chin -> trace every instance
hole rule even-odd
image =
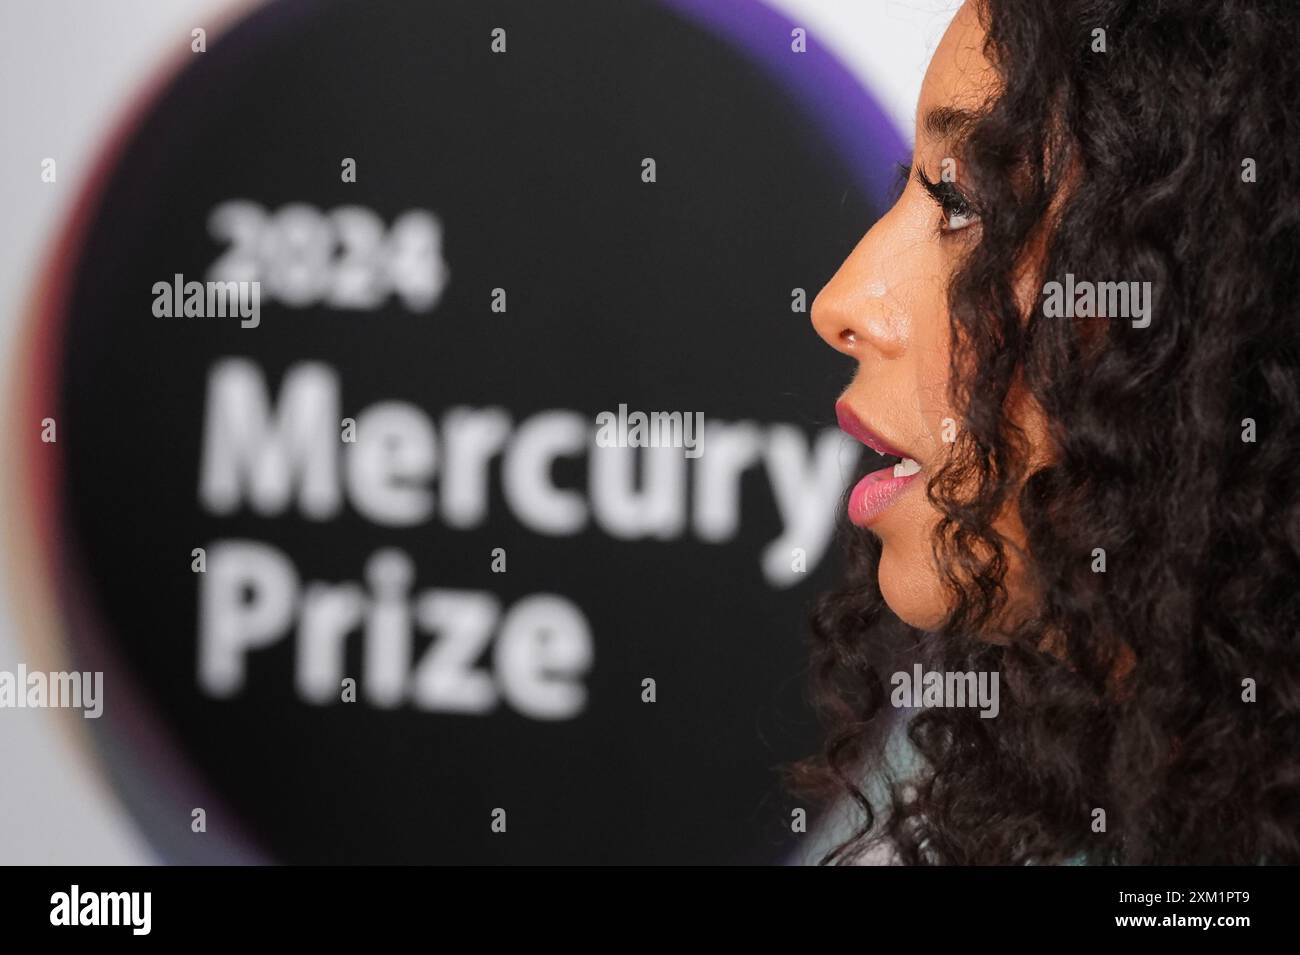
[[[878,583],[884,600],[892,612],[906,624],[923,630],[933,630],[940,626],[945,616],[945,610],[940,583],[933,569],[925,561],[899,555],[897,547],[886,543],[883,548],[878,571]]]

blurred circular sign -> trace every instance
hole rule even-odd
[[[807,327],[807,301],[880,209],[888,164],[903,148],[863,91],[795,26],[759,4],[576,0],[559,4],[280,0],[201,44],[130,126],[90,194],[44,322],[59,432],[54,480],[58,578],[75,660],[106,673],[105,715],[93,728],[116,786],[162,856],[173,861],[400,862],[775,862],[790,848],[792,808],[773,770],[814,744],[804,703],[803,615],[825,572],[837,500],[855,460],[830,420],[839,367]]]

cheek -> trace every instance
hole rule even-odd
[[[915,383],[920,415],[929,433],[929,453],[932,460],[941,456],[954,440],[957,417],[952,411],[949,402],[950,356],[950,328],[945,297],[940,294],[930,301],[925,320],[918,322],[917,346],[915,354]]]

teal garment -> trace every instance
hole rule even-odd
[[[825,854],[852,836],[865,820],[861,808],[846,797],[830,808],[819,821],[815,829],[808,833],[787,862],[792,865],[816,865]],[[906,735],[906,721],[900,720],[891,731],[885,747],[884,764],[868,775],[861,787],[874,807],[884,804],[887,793],[886,781],[890,778],[897,780],[906,779],[917,768],[919,760]],[[889,864],[894,861],[888,847],[877,847],[868,851],[858,864]]]
[[[846,797],[826,812],[814,830],[806,835],[787,861],[788,865],[817,865],[825,854],[851,837],[864,821],[861,807]],[[906,720],[900,720],[891,732],[885,748],[884,763],[868,776],[862,787],[873,807],[885,805],[888,779],[904,782],[919,766],[919,758],[906,735]],[[882,865],[897,864],[897,860],[889,846],[877,845],[868,849],[855,863],[861,865]],[[1067,865],[1089,865],[1086,855],[1081,853],[1060,864]]]

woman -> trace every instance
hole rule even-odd
[[[917,114],[914,161],[899,200],[860,242],[813,304],[816,333],[858,365],[837,409],[844,429],[889,458],[849,494],[849,579],[816,612],[814,670],[830,733],[823,756],[800,766],[800,781],[848,794],[857,811],[832,838],[822,862],[885,860],[912,864],[1300,862],[1300,428],[1300,8],[1291,0],[971,0],[959,11],[926,72]]]

